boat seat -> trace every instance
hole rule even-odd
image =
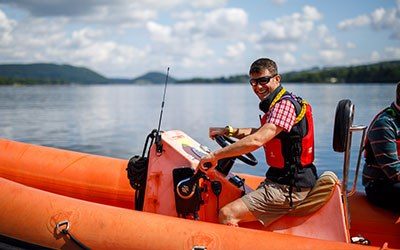
[[[339,180],[333,172],[327,171],[322,174],[318,179],[315,185],[303,202],[289,213],[267,226],[266,230],[276,232],[314,238],[345,242],[349,242],[349,233],[346,222],[345,210],[343,204]]]
[[[304,216],[312,213],[316,211],[322,207],[331,197],[333,193],[335,187],[339,182],[338,178],[335,173],[330,171],[326,171],[318,178],[315,185],[304,200],[294,209],[290,211],[288,215],[293,216]]]

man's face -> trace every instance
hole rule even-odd
[[[254,73],[250,74],[250,83],[252,87],[254,92],[258,97],[261,101],[262,101],[268,97],[279,85],[280,81],[280,76],[278,75],[272,75],[267,69],[263,71],[258,73]]]

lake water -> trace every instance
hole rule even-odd
[[[93,85],[89,86],[77,85],[64,85],[60,86],[0,86],[0,137],[36,144],[126,159],[135,154],[141,153],[146,136],[153,128],[157,128],[164,85]],[[192,84],[176,85],[170,84],[167,89],[166,100],[161,128],[165,130],[179,129],[183,131],[199,142],[213,149],[218,148],[217,144],[208,138],[208,127],[213,126],[224,126],[229,124],[235,127],[259,127],[259,119],[258,100],[248,84]],[[318,84],[284,84],[287,90],[305,98],[312,105],[315,125],[316,163],[319,173],[332,169],[340,178],[342,174],[343,155],[332,150],[332,139],[334,118],[337,102],[342,99],[351,99],[355,106],[355,125],[369,125],[370,121],[378,111],[389,105],[395,98],[395,84],[340,84],[336,85]],[[237,161],[234,171],[263,175],[266,170],[264,154],[261,149],[254,153],[260,162],[256,167],[249,167]],[[359,133],[353,137],[352,164],[354,169],[360,138]],[[357,187],[361,188],[360,180]]]

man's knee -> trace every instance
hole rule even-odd
[[[219,221],[221,224],[225,224],[230,223],[230,222],[232,218],[233,211],[232,210],[227,204],[226,206],[222,207],[219,212]]]

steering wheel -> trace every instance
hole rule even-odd
[[[237,157],[235,158],[237,158],[242,161],[242,162],[251,166],[254,166],[258,164],[258,162],[257,160],[252,153],[246,153],[248,154],[241,155]],[[231,137],[224,136],[220,135],[216,136],[215,135],[216,142],[223,148],[235,142]]]

